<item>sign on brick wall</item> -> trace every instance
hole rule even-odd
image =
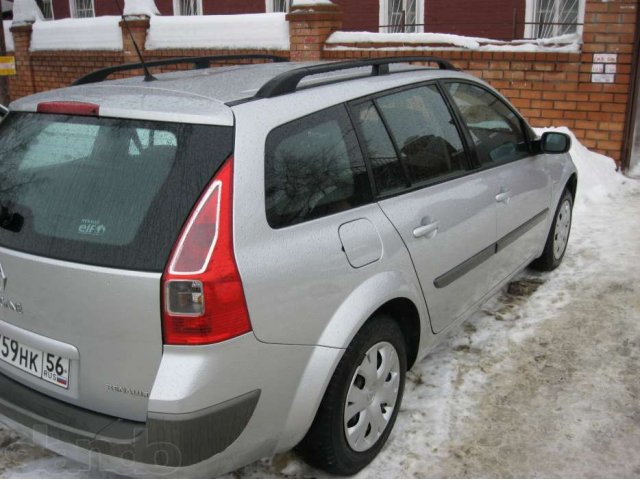
[[[16,75],[15,62],[15,56],[0,56],[0,76],[7,76]]]
[[[593,62],[591,71],[592,73],[592,83],[615,83],[615,76],[617,69],[617,62],[618,58],[617,54],[607,53],[595,53],[593,56]]]

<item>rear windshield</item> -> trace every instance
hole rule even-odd
[[[226,127],[32,113],[14,113],[5,119],[0,126],[0,245],[38,255],[88,264],[145,271],[162,271],[181,227],[197,199],[215,172],[232,151],[232,127]]]

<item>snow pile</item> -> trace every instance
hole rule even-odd
[[[146,43],[146,49],[150,50],[184,48],[250,49],[273,50],[286,50],[290,49],[289,34],[289,25],[285,18],[285,13],[222,15],[208,16],[182,16],[152,17]]]
[[[34,0],[15,0],[13,7],[13,23],[17,25],[28,23],[32,23],[41,20],[45,20],[40,9]]]
[[[4,20],[3,23],[4,35],[5,41],[6,51],[10,52],[15,50],[15,48],[12,34],[10,30],[12,22],[11,20]]]
[[[149,17],[155,16],[160,14],[154,1],[155,0],[125,0],[124,5],[123,11],[123,15],[128,16],[132,16],[145,15]]]
[[[572,142],[570,154],[578,171],[578,189],[576,205],[583,206],[604,202],[620,194],[629,182],[626,177],[617,171],[615,162],[611,158],[591,151],[584,146],[567,127],[534,129],[539,135],[546,131],[555,131],[565,133],[571,136]]]
[[[510,42],[495,40],[486,38],[437,33],[387,33],[365,32],[350,32],[340,31],[332,34],[327,41],[327,50],[375,50],[380,51],[403,50],[455,50],[462,49],[482,51],[550,52],[563,52],[568,53],[579,52],[582,41],[580,35],[574,34],[542,39],[524,40],[517,40]],[[359,47],[358,44],[390,44],[398,44],[398,47],[377,47],[373,46]],[[356,44],[355,46],[344,44]]]
[[[98,50],[117,51],[123,49],[122,34],[119,25],[120,17],[114,16],[103,16],[99,17],[78,19],[66,19],[43,22],[36,22],[33,27],[30,51],[58,50]]]

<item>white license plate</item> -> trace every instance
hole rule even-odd
[[[0,334],[0,360],[10,364],[34,376],[61,387],[67,389],[69,384],[69,359],[47,352],[42,351],[25,345],[4,335]]]

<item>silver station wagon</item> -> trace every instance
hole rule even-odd
[[[412,57],[295,64],[264,56],[274,62],[206,69],[218,56],[150,62],[149,66],[191,63],[198,69],[108,81],[106,76],[141,65],[114,67],[88,75],[70,87],[22,98],[3,111],[0,136],[0,421],[52,450],[99,468],[135,476],[219,475],[263,457],[295,448],[309,464],[338,475],[354,474],[370,462],[386,443],[401,405],[406,371],[452,328],[470,316],[478,307],[528,264],[549,271],[561,263],[568,241],[577,176],[569,155],[570,137],[559,133],[536,134],[512,106],[490,86],[436,58]]]

